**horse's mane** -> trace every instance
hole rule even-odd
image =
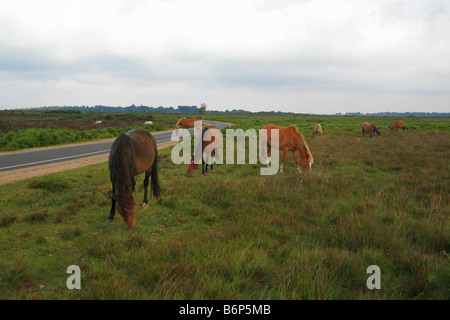
[[[128,186],[131,188],[132,184],[132,180],[130,174],[129,168],[127,164],[123,155],[126,153],[127,148],[131,148],[131,138],[123,132],[113,143],[110,153],[109,168],[112,182],[114,180],[114,189],[116,185],[124,186]],[[117,193],[119,190],[114,190],[118,196],[119,202],[124,209],[129,209],[125,211],[134,209],[135,203],[133,195],[131,191],[126,194],[122,192]]]
[[[301,144],[302,144],[304,149],[305,149],[308,159],[313,163],[313,157],[311,153],[307,143],[303,135],[299,132],[298,128],[292,125],[293,129],[294,128],[297,135],[299,139]]]

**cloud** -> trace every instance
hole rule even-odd
[[[448,107],[445,101],[450,95],[448,84],[450,76],[450,3],[441,1],[346,1],[266,0],[244,1],[178,0],[94,1],[0,1],[0,83],[8,87],[0,92],[0,108],[29,105],[30,106],[77,103],[88,104],[107,103],[111,105],[129,104],[168,105],[196,103],[196,99],[227,108],[226,104],[252,108],[269,108],[268,103],[288,111],[301,101],[317,105],[316,111],[333,109],[344,113],[346,108],[369,105],[373,108],[419,106],[418,101],[432,101],[435,111],[445,111]],[[25,96],[19,93],[25,89],[29,91]]]

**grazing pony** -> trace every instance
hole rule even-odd
[[[214,135],[211,136],[210,141],[204,141],[204,137],[206,132],[213,129],[218,130],[215,126],[211,125],[209,125],[202,128],[201,140],[202,150],[201,148],[202,156],[201,154],[202,160],[202,177],[208,170],[208,163],[206,162],[203,154],[206,147],[212,144],[212,147],[214,147],[211,152],[211,157],[215,157],[216,148],[218,144],[216,140]],[[195,164],[194,161],[195,158],[193,154],[191,156],[191,162],[188,168],[187,172],[190,173],[193,171],[198,168],[199,164]],[[212,161],[211,161],[210,168],[211,166],[211,170],[213,170],[213,165]],[[197,153],[201,150],[196,150]],[[211,159],[206,159],[206,160],[213,160]],[[205,167],[205,162],[206,164],[206,170]]]
[[[396,128],[401,129],[404,131],[405,129],[404,122],[402,121],[396,121],[393,126],[391,130],[392,131],[394,131]]]
[[[263,148],[267,145],[268,150],[267,155],[269,154],[272,147],[283,151],[282,158],[282,163],[280,168],[280,172],[283,172],[283,167],[286,157],[288,151],[292,151],[296,166],[298,172],[301,172],[298,164],[297,151],[301,158],[301,164],[302,168],[306,171],[310,171],[313,163],[313,157],[305,140],[303,136],[295,126],[282,127],[270,124],[264,127],[267,131],[267,144],[263,143]],[[279,141],[273,145],[270,144],[271,140],[271,131],[278,128],[279,132]]]
[[[317,123],[315,126],[314,133],[318,135],[318,136],[322,136],[322,127],[320,123]]]
[[[365,136],[365,133],[369,133],[370,137],[371,137],[376,134],[377,136],[381,136],[381,133],[375,125],[376,124],[370,124],[366,122],[364,122],[362,126],[362,135]]]
[[[177,131],[178,132],[179,127],[182,126],[183,128],[187,128],[194,127],[194,122],[197,121],[201,121],[197,119],[195,119],[181,118],[176,124],[175,128]]]
[[[144,193],[143,208],[148,207],[147,191],[150,175],[151,177],[151,189],[155,197],[160,201],[161,199],[161,188],[158,181],[157,152],[157,148],[155,139],[148,131],[141,129],[134,129],[122,134],[114,141],[111,147],[108,164],[110,175],[110,179],[112,186],[112,204],[110,214],[107,220],[109,222],[113,221],[115,213],[116,201],[117,203],[117,209],[122,217],[128,229],[132,228],[135,224],[134,211],[135,203],[133,195],[135,187],[135,176],[145,172],[144,185]]]

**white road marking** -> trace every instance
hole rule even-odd
[[[2,169],[6,169],[18,167],[31,165],[49,162],[53,161],[62,160],[78,157],[81,157],[96,154],[101,153],[108,152],[111,150],[107,149],[109,150],[105,150],[93,152],[82,154],[71,156],[64,157],[51,159],[33,162],[22,164],[4,167],[1,167],[0,170]]]

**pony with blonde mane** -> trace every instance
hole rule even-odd
[[[177,121],[175,128],[177,131],[177,133],[180,126],[184,128],[189,128],[194,127],[194,122],[197,121],[201,121],[197,119],[189,119],[184,117]]]
[[[280,172],[283,172],[283,167],[286,160],[287,152],[289,151],[293,152],[293,155],[296,166],[298,172],[301,172],[299,167],[297,153],[297,151],[301,158],[301,164],[302,168],[306,171],[310,171],[312,165],[314,161],[313,156],[304,137],[295,126],[282,127],[270,124],[264,127],[267,131],[267,140],[262,143],[264,149],[267,145],[266,155],[270,155],[271,148],[276,148],[283,151],[282,158],[282,163],[280,168]],[[279,139],[272,145],[268,142],[272,142],[271,134],[272,136],[272,130],[279,130]]]
[[[322,136],[322,127],[320,123],[317,123],[315,126],[314,133],[318,135],[318,136]]]
[[[403,131],[405,130],[404,121],[396,121],[393,126],[391,130],[392,131],[393,131],[397,128],[398,129],[402,129]]]

